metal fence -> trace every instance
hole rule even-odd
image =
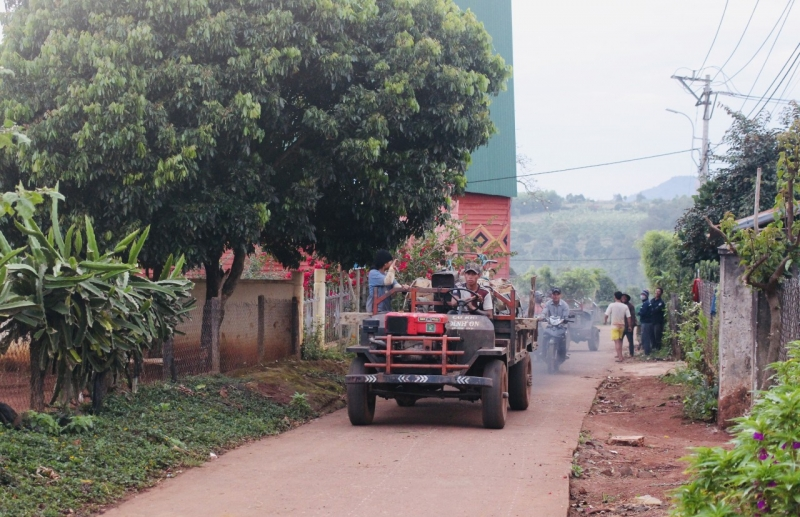
[[[271,361],[297,354],[299,345],[296,331],[299,321],[299,308],[290,300],[262,298],[256,303],[227,303],[222,311],[218,304],[210,303],[196,307],[190,314],[190,320],[178,327],[182,333],[169,342],[156,344],[147,351],[141,364],[130,363],[126,378],[116,380],[118,387],[125,389],[137,383],[145,383],[194,375],[228,372],[252,366],[264,361]],[[28,343],[20,342],[14,344],[0,359],[0,400],[18,411],[27,410],[30,406],[30,367]],[[55,376],[49,370],[45,376],[45,400],[49,403],[55,384]]]

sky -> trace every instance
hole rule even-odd
[[[686,113],[694,124],[697,149],[702,135],[702,114],[695,106],[696,101],[671,75],[711,74],[713,91],[749,93],[760,99],[800,42],[800,8],[791,0],[729,0],[724,17],[725,0],[592,0],[513,0],[514,30],[514,67],[517,151],[528,159],[526,169],[518,168],[518,175],[622,160],[691,149],[692,126],[685,116],[668,112],[668,108]],[[627,196],[657,185],[673,176],[696,175],[697,168],[688,154],[612,166],[537,176],[535,186],[562,194],[581,194],[594,199],[609,199],[619,193]],[[711,147],[719,143],[732,122],[720,104],[741,110],[743,99],[720,95],[710,126]],[[777,95],[790,85],[783,98],[800,97],[800,72],[790,73]],[[789,4],[788,17],[772,52],[768,53],[780,29],[780,23],[759,53],[755,55]],[[755,54],[754,60],[729,82],[725,79],[740,70]],[[744,112],[748,113],[756,104],[757,99],[746,102]],[[776,116],[785,104],[769,104]],[[704,70],[699,72],[710,49]]]

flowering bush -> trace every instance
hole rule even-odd
[[[800,341],[789,344],[789,361],[773,364],[778,383],[770,390],[760,394],[749,416],[738,419],[734,430],[737,436],[732,442],[733,448],[729,450],[721,448],[698,448],[689,459],[691,480],[674,492],[676,506],[672,513],[672,517],[705,516],[723,517],[744,516],[777,516],[800,515]]]
[[[418,278],[430,278],[433,273],[442,269],[454,252],[471,253],[482,252],[486,257],[496,260],[509,257],[510,254],[499,249],[480,250],[476,242],[463,234],[460,221],[450,220],[442,226],[432,231],[427,232],[422,238],[412,239],[399,248],[394,255],[397,260],[398,277],[402,283],[410,283]],[[460,268],[468,262],[477,262],[476,257],[468,255],[458,255],[453,258],[453,267]]]

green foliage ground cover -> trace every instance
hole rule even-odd
[[[306,396],[288,394],[282,406],[264,395],[267,385],[260,379],[255,381],[246,375],[237,379],[221,376],[184,379],[183,384],[156,384],[142,387],[135,396],[128,393],[112,394],[106,400],[106,410],[100,415],[70,426],[51,425],[46,417],[36,414],[28,416],[29,426],[21,431],[0,426],[0,516],[60,516],[72,510],[79,515],[87,515],[103,505],[115,502],[128,492],[145,488],[183,467],[198,465],[208,459],[210,452],[218,453],[253,439],[286,431],[313,416],[314,412]],[[340,396],[337,388],[343,379],[327,366],[319,367],[304,362],[293,364],[292,369],[304,368],[303,378],[320,378],[335,399]]]
[[[671,514],[675,517],[702,516],[714,517],[753,516],[792,516],[800,514],[800,400],[800,341],[789,344],[789,360],[773,365],[778,383],[768,391],[757,394],[755,403],[749,415],[738,420],[734,430],[735,436],[730,448],[697,448],[689,459],[689,481],[675,492],[676,505]]]

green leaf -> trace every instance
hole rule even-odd
[[[90,217],[85,215],[85,220],[87,239],[87,257],[89,260],[93,260],[97,259],[100,255],[96,240],[93,226]]]

